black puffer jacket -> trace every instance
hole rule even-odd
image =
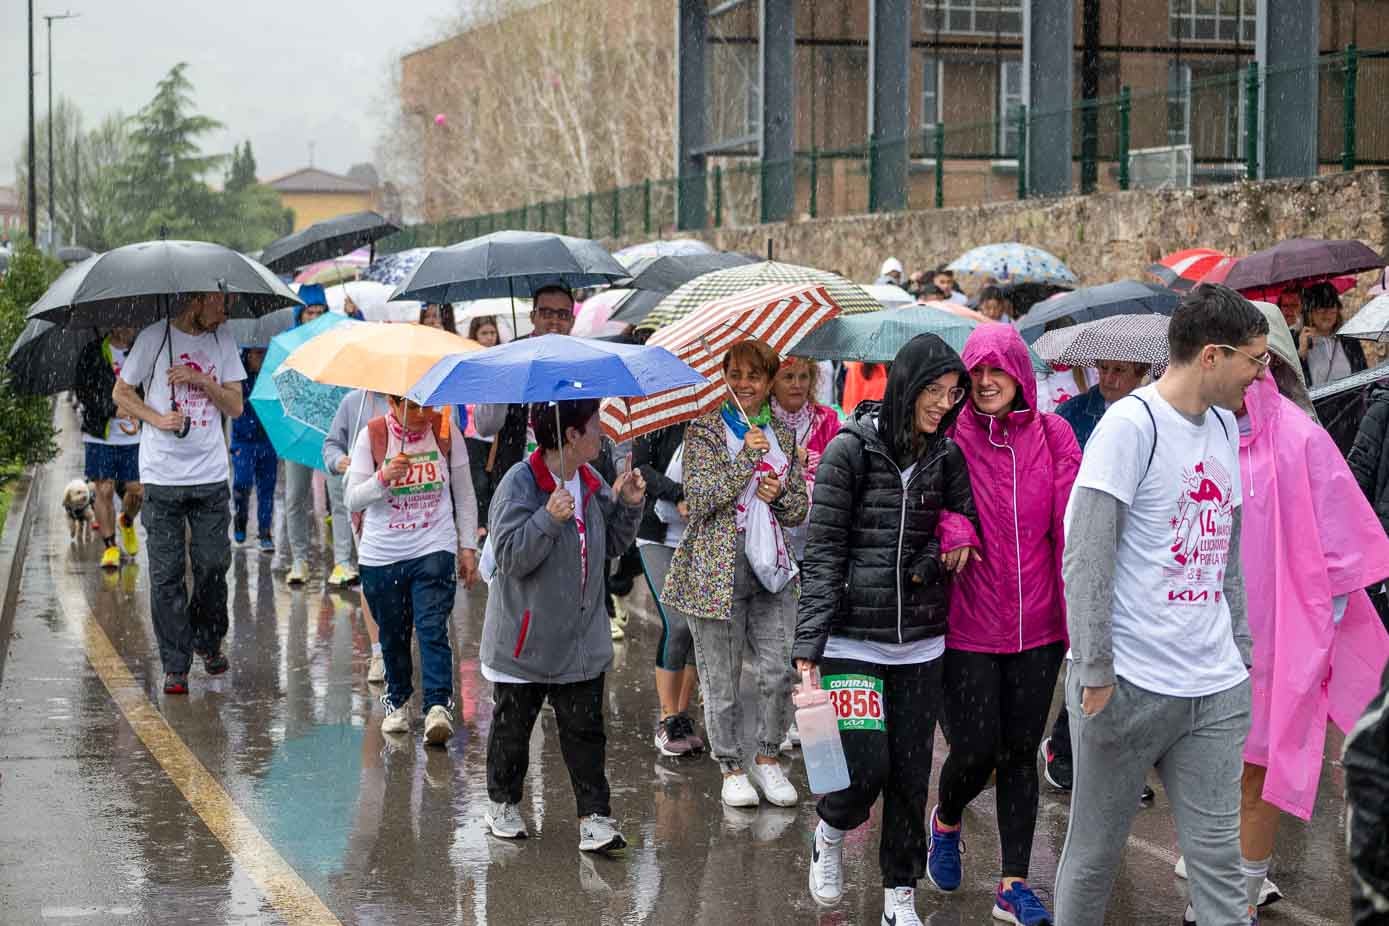
[[[1352,922],[1357,926],[1381,926],[1389,922],[1389,671],[1385,672],[1381,691],[1346,738],[1342,757],[1345,773],[1347,814],[1347,840],[1351,864],[1355,874],[1352,899]]]
[[[655,505],[660,499],[676,505],[684,499],[684,488],[682,483],[671,480],[665,474],[676,451],[683,442],[687,424],[682,423],[637,438],[633,445],[633,465],[640,470],[647,486],[646,503],[638,534],[639,539],[664,542],[668,526],[655,515]]]
[[[949,607],[949,584],[940,563],[936,529],[942,510],[956,511],[978,524],[965,461],[959,447],[944,435],[960,409],[957,403],[923,445],[910,443],[912,413],[917,396],[930,382],[954,370],[965,381],[965,367],[955,352],[934,335],[922,335],[903,348],[893,365],[883,403],[863,402],[826,449],[817,472],[804,562],[793,658],[819,662],[830,634],[881,643],[905,643],[945,634]],[[902,469],[915,463],[904,491]]]
[[[1369,406],[1360,422],[1348,460],[1349,466],[1362,490],[1373,507],[1384,529],[1389,533],[1389,445],[1385,444],[1389,436],[1389,388],[1381,387],[1373,392]]]

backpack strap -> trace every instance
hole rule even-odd
[[[385,459],[388,443],[388,430],[385,416],[378,416],[373,418],[368,422],[367,427],[372,455],[374,470],[379,470]]]
[[[444,406],[439,413],[433,416],[433,430],[444,467],[449,465],[452,437],[452,406]]]
[[[1158,436],[1158,432],[1157,423],[1150,406],[1142,397],[1130,393],[1130,396],[1142,404],[1153,426],[1153,439],[1143,473],[1140,477],[1138,484],[1141,485],[1151,467],[1154,458]]]

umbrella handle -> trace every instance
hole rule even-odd
[[[170,371],[173,365],[172,344],[172,336],[173,320],[171,308],[166,300],[166,341],[168,352],[168,363]],[[191,429],[191,420],[184,416],[183,426],[173,434],[178,438],[185,438]],[[170,383],[170,405],[171,411],[179,411],[178,401],[174,398],[174,389]]]
[[[557,430],[557,443],[560,461],[560,475],[562,480],[566,478],[564,462],[563,442],[564,438],[562,431],[560,413],[559,402],[557,399],[554,404]]]

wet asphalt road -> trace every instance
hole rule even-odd
[[[71,546],[59,500],[62,485],[80,471],[81,453],[67,430],[63,452],[38,481],[35,516],[11,637],[0,645],[0,923],[472,923],[876,923],[882,905],[877,868],[877,816],[846,841],[846,897],[835,909],[818,909],[806,893],[808,837],[815,819],[812,805],[733,812],[720,806],[718,769],[710,759],[660,759],[650,742],[656,707],[652,670],[658,632],[643,588],[607,685],[608,763],[615,812],[631,845],[624,858],[594,858],[578,854],[573,799],[548,709],[537,726],[523,807],[533,838],[519,844],[495,840],[484,832],[484,756],[492,705],[477,660],[484,594],[461,595],[453,619],[458,708],[457,733],[447,750],[424,749],[418,733],[402,744],[382,736],[376,694],[364,681],[369,646],[354,592],[327,592],[321,559],[307,591],[287,589],[278,558],[236,548],[231,573],[230,673],[213,680],[195,668],[190,697],[166,699],[150,621],[144,556],[114,576],[97,569],[99,545]],[[1316,815],[1308,826],[1285,817],[1272,875],[1289,899],[1265,912],[1265,924],[1346,923],[1348,888],[1338,766],[1327,762]],[[1138,817],[1109,911],[1111,924],[1178,923],[1186,900],[1173,874],[1175,835],[1163,793]],[[953,896],[920,889],[917,909],[932,926],[988,923],[998,851],[991,792],[984,792],[966,816],[966,880]],[[199,793],[188,798],[172,782],[184,744],[263,840],[224,846]],[[1048,901],[1066,826],[1067,798],[1044,788],[1031,882]],[[332,915],[315,918],[256,880],[268,856],[281,858]],[[126,715],[148,699],[175,734],[156,754],[136,735]],[[103,680],[114,668],[136,680],[119,707]],[[120,659],[103,659],[99,626]],[[805,793],[803,770],[792,761],[791,778]],[[1332,731],[1327,755],[1339,755],[1341,737]],[[938,735],[934,773],[946,749]]]

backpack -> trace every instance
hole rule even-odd
[[[1146,477],[1151,467],[1154,458],[1158,436],[1158,429],[1155,417],[1148,402],[1141,397],[1131,393],[1128,397],[1133,398],[1143,405],[1153,427],[1153,440],[1148,455],[1146,464],[1138,482],[1140,486]],[[1227,440],[1229,439],[1229,429],[1222,417],[1212,406],[1208,411],[1214,415],[1221,426]]]
[[[389,436],[389,431],[385,416],[376,416],[367,423],[367,428],[372,456],[374,472],[379,470],[385,459]],[[447,464],[451,451],[451,407],[445,406],[441,412],[431,412],[429,416],[430,422],[442,460]],[[354,534],[360,539],[363,525],[364,511],[357,511],[350,514]]]

